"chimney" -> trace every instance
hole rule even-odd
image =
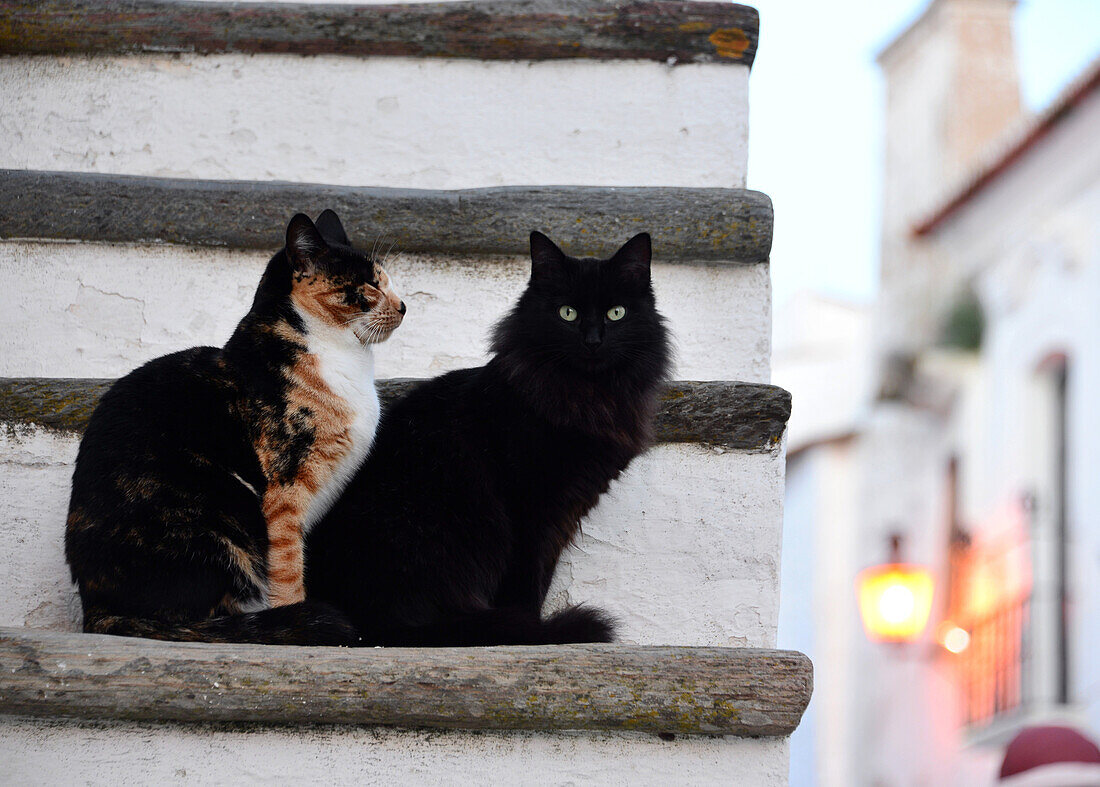
[[[928,339],[927,302],[931,296],[925,261],[910,236],[912,227],[964,183],[991,144],[1021,117],[1021,102],[1012,27],[1015,0],[932,0],[921,16],[880,53],[878,60],[886,82],[885,159],[883,194],[880,315],[884,305],[891,324],[882,326],[885,353],[918,350]]]

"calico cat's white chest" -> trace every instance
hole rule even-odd
[[[346,426],[347,449],[331,468],[325,468],[321,475],[324,481],[312,499],[303,522],[303,529],[307,532],[331,507],[370,452],[380,417],[380,404],[375,387],[373,357],[372,351],[352,337],[349,341],[347,331],[332,330],[326,326],[306,326],[311,329],[309,335],[309,351],[316,359],[321,378],[333,394],[341,400],[349,415]]]

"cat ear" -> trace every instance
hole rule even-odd
[[[330,209],[325,209],[318,217],[315,223],[317,230],[328,243],[346,246],[352,246],[342,224],[336,213]]]
[[[638,283],[646,284],[650,282],[651,250],[651,239],[649,233],[640,233],[629,240],[621,247],[611,259],[610,262],[617,267],[622,276]]]
[[[553,275],[559,268],[561,263],[564,259],[564,253],[547,236],[537,231],[532,231],[530,237],[530,244],[532,263],[532,279],[539,279]]]
[[[286,237],[286,252],[293,268],[298,271],[308,272],[313,270],[315,260],[328,248],[326,243],[314,224],[307,215],[299,213],[292,218],[287,228]]]

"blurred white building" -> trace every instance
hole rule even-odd
[[[855,684],[851,667],[860,626],[852,598],[852,578],[856,570],[856,514],[858,507],[857,429],[867,412],[871,377],[870,332],[871,309],[803,292],[777,311],[773,341],[773,368],[776,381],[792,393],[793,409],[788,425],[787,482],[784,505],[784,518],[779,645],[811,654],[815,667],[815,692],[806,714],[791,740],[791,785],[846,784],[852,771]]]
[[[804,346],[833,335],[828,358],[812,364],[784,351],[783,334],[799,331],[790,318],[778,317],[774,380],[796,393],[789,450],[783,593],[811,595],[812,609],[786,608],[779,644],[802,646],[815,660],[818,687],[808,720],[794,742],[792,777],[805,767],[821,784],[922,785],[995,783],[1005,744],[1022,728],[1054,720],[1078,727],[1095,740],[1100,729],[1100,488],[1100,238],[1100,61],[1036,118],[1022,113],[1012,37],[1013,0],[932,0],[924,14],[879,55],[886,81],[886,152],[880,296],[866,332],[847,339],[815,327],[801,332]],[[904,559],[928,566],[935,579],[932,620],[921,642],[904,645],[871,644],[860,631],[855,609],[855,573],[887,559],[894,534],[899,535]],[[810,426],[803,419],[830,425],[801,446],[797,429]],[[951,653],[941,643],[955,632]]]

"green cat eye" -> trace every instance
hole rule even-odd
[[[608,319],[615,321],[621,320],[626,315],[626,309],[622,306],[615,306],[608,310],[607,315]]]
[[[576,309],[567,305],[563,305],[559,310],[559,314],[564,321],[571,322],[577,320],[578,313]]]

